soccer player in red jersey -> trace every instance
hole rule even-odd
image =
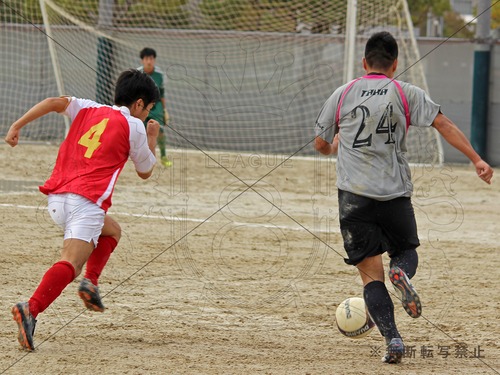
[[[60,146],[55,166],[49,179],[40,187],[40,191],[48,196],[48,211],[52,218],[64,231],[64,239],[60,260],[48,269],[29,301],[17,303],[11,310],[19,329],[18,341],[25,350],[34,350],[33,335],[38,314],[44,311],[81,272],[86,263],[85,275],[80,284],[78,292],[86,307],[95,311],[105,311],[98,290],[98,278],[120,239],[121,229],[118,223],[106,214],[111,204],[112,194],[119,175],[128,159],[132,160],[139,178],[146,179],[151,176],[156,160],[155,153],[156,141],[159,131],[159,122],[150,119],[146,130],[143,123],[155,103],[161,99],[155,82],[146,74],[132,68],[121,73],[116,83],[114,106],[101,105],[91,100],[72,97],[47,98],[35,105],[19,119],[12,124],[5,138],[6,142],[13,147],[18,144],[21,129],[29,123],[51,112],[56,112],[70,117],[72,122],[67,136]]]

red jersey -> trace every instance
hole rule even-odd
[[[71,102],[65,112],[73,119],[68,135],[60,147],[55,166],[51,176],[40,189],[42,193],[47,194],[74,193],[85,197],[95,203],[107,212],[112,203],[111,199],[113,191],[119,175],[128,159],[131,155],[138,172],[146,172],[151,170],[156,160],[147,145],[147,139],[144,126],[140,120],[131,116],[127,107],[116,107],[104,106],[88,100],[70,98]]]

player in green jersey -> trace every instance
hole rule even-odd
[[[160,123],[160,132],[157,141],[159,148],[160,148],[161,164],[166,167],[170,167],[172,165],[172,161],[166,156],[166,140],[164,127],[168,125],[169,115],[166,108],[165,91],[164,87],[165,83],[165,77],[163,72],[155,65],[157,53],[154,49],[147,47],[140,51],[140,55],[142,66],[137,69],[142,71],[150,76],[156,84],[160,92],[161,100],[155,104],[144,123],[146,125],[150,119],[154,119]]]

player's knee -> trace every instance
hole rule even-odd
[[[119,224],[117,222],[114,229],[116,229],[112,235],[112,236],[117,242],[118,243],[120,241],[122,233],[122,230]]]
[[[105,224],[101,234],[101,236],[107,236],[111,237],[115,239],[117,243],[119,242],[122,234],[122,230],[120,225],[114,220],[110,218],[106,218]]]

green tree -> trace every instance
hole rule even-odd
[[[156,0],[144,1],[122,0],[113,0],[113,26],[167,27],[186,27],[188,22],[188,13],[181,8],[186,4],[187,0]],[[75,17],[79,20],[87,24],[96,25],[99,17],[99,4],[100,0],[55,0],[56,4]]]
[[[499,29],[500,27],[500,3],[496,0],[492,0],[491,19],[491,28],[494,29]]]
[[[472,25],[467,25],[465,21],[458,13],[451,11],[444,13],[444,25],[443,36],[446,37],[463,38],[470,39],[474,37],[474,31]]]
[[[444,25],[443,30],[443,37],[468,38],[472,38],[474,35],[473,27],[467,24],[461,15],[452,10],[449,0],[439,0],[435,1],[429,0],[411,0],[408,3],[414,26],[420,28],[420,34],[425,36],[427,29],[427,20],[429,14],[436,17],[442,17]]]
[[[189,26],[189,13],[183,7],[187,2],[187,0],[156,0],[142,1],[120,0],[116,1],[114,21],[114,26],[132,26],[162,28],[185,28]]]
[[[87,24],[93,25],[97,24],[98,18],[98,14],[99,0],[82,0],[78,1],[70,0],[56,0],[55,3],[61,8],[79,20]],[[54,23],[57,23],[57,20],[54,20]]]
[[[189,27],[189,14],[183,7],[187,2],[187,0],[152,0],[146,1],[124,0],[114,0],[113,26],[130,26],[176,28]],[[0,21],[8,23],[30,23],[39,24],[43,23],[40,7],[39,0],[21,0],[17,1],[0,1]],[[69,14],[85,24],[96,26],[99,18],[99,0],[54,0],[55,4]],[[54,24],[66,22],[68,21],[57,17],[52,17],[51,20]],[[53,10],[48,12],[53,15]]]
[[[318,33],[325,34],[330,33],[332,27],[338,28],[340,30],[344,30],[345,26],[345,17],[347,10],[347,2],[336,0],[331,1],[319,0],[311,0],[306,2],[302,1],[295,1],[297,13],[301,22],[310,25],[312,33]],[[361,0],[358,4],[362,7]]]
[[[411,0],[413,1],[408,1],[408,5],[410,12],[412,20],[414,26],[420,28],[420,35],[425,35],[428,16],[429,13],[435,16],[439,17],[444,16],[445,12],[450,11],[451,8],[449,0]]]
[[[3,23],[28,23],[39,24],[43,23],[41,12],[38,0],[26,0],[21,2],[17,1],[0,1],[0,21]]]
[[[242,30],[251,31],[295,32],[299,23],[306,25],[313,33],[329,33],[331,26],[342,22],[345,16],[346,0],[311,0],[307,1],[299,0],[203,0],[200,5],[201,11],[205,18],[204,27],[210,29]]]

